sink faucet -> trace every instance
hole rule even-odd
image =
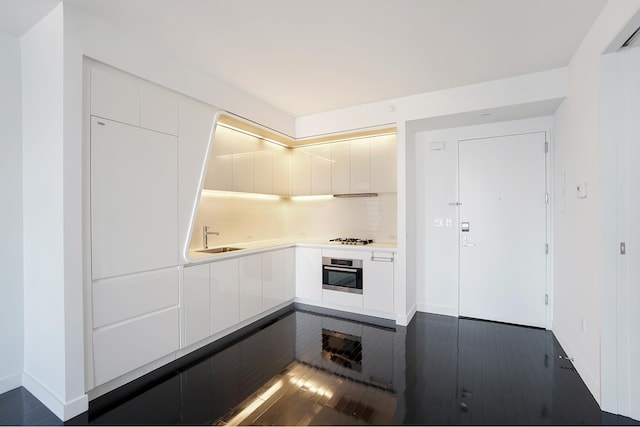
[[[220,234],[219,232],[213,231],[209,231],[209,226],[205,225],[204,227],[203,225],[203,245],[206,250],[208,247],[208,235],[212,234],[215,235],[219,236]]]

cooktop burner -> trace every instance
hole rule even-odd
[[[330,239],[329,242],[332,243],[337,243],[347,245],[366,245],[374,242],[370,239],[347,238],[336,238],[334,239]]]

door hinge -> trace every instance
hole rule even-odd
[[[549,149],[549,143],[547,142],[545,142],[545,154],[548,153]]]
[[[545,305],[548,305],[549,303],[549,298],[548,294],[545,294]]]
[[[549,192],[545,193],[545,203],[548,204],[549,202],[549,193],[547,193]]]
[[[626,255],[626,242],[620,242],[620,255]]]
[[[545,243],[545,254],[547,254],[548,256],[549,252],[549,244],[547,243]]]

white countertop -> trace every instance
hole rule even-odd
[[[249,255],[251,254],[292,247],[308,247],[324,249],[332,249],[374,252],[397,252],[397,247],[395,244],[381,243],[373,243],[366,245],[345,245],[337,243],[329,243],[325,240],[298,240],[283,238],[285,239],[277,239],[249,242],[242,242],[224,245],[224,247],[232,247],[241,248],[241,250],[213,254],[209,253],[199,252],[200,249],[190,249],[188,256],[189,260],[185,265],[197,264]]]

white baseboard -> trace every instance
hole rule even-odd
[[[576,351],[573,348],[560,330],[556,329],[553,333],[560,344],[569,357],[573,358],[573,364],[577,372],[586,385],[598,404],[600,406],[600,394],[601,392],[599,382],[592,377]]]
[[[88,410],[88,398],[86,394],[77,397],[69,401],[65,402],[59,399],[56,395],[26,372],[22,373],[22,385],[59,418],[64,422]]]
[[[22,385],[22,372],[17,373],[13,374],[0,379],[0,394],[1,394],[19,387]]]
[[[444,315],[458,317],[458,308],[454,306],[441,306],[421,303],[417,303],[418,311],[423,312],[434,314]]]
[[[416,305],[413,305],[409,310],[407,314],[405,315],[398,315],[396,319],[396,323],[401,326],[407,326],[415,315],[417,311],[416,309]]]

